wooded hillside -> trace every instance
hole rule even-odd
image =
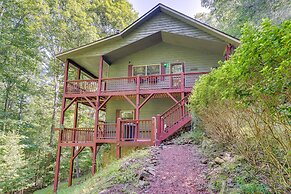
[[[103,37],[114,34],[127,26],[137,18],[137,14],[130,3],[125,0],[5,0],[0,2],[0,193],[29,190],[45,187],[53,182],[56,148],[56,135],[53,129],[58,127],[63,89],[63,63],[54,57],[58,53],[91,42]],[[191,106],[203,123],[207,135],[218,141],[222,142],[235,152],[243,155],[258,171],[262,171],[274,192],[290,192],[290,163],[291,87],[291,21],[291,5],[288,0],[273,1],[249,0],[230,1],[224,0],[202,0],[202,5],[211,9],[210,14],[200,14],[195,17],[219,29],[236,36],[241,37],[242,45],[228,61],[220,64],[222,66],[199,81],[191,98]],[[91,158],[89,151],[84,151],[78,161],[81,175],[87,174],[90,170]],[[92,113],[80,107],[81,122],[86,123],[91,123]],[[70,150],[65,150],[62,155],[62,164],[67,164],[70,156]],[[67,177],[69,165],[61,166],[60,179]],[[261,24],[263,18],[271,18],[273,22],[267,19]],[[107,149],[104,145],[99,153]],[[246,26],[241,30],[245,23],[251,23]],[[72,117],[73,113],[68,113],[68,117]],[[75,76],[71,72],[68,76]],[[96,158],[102,158],[100,154]]]
[[[52,0],[8,0],[0,2],[0,130],[0,193],[21,190],[33,187],[41,187],[51,183],[53,179],[53,173],[55,158],[55,144],[56,140],[53,129],[58,126],[60,101],[62,96],[63,64],[54,57],[59,52],[85,44],[105,36],[111,35],[124,28],[137,18],[137,14],[126,0],[115,1],[109,0],[62,0],[58,1]],[[85,161],[80,161],[82,171],[88,169],[89,163]],[[61,172],[68,172],[63,165]],[[84,112],[84,118],[88,117],[88,113]]]

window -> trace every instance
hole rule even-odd
[[[154,64],[156,65],[151,65],[137,66],[133,66],[133,76],[139,76],[152,75],[156,75],[161,74],[161,69],[160,64]]]
[[[142,76],[146,75],[146,66],[134,66],[133,69],[133,76]]]
[[[120,113],[120,118],[124,120],[133,120],[134,118],[134,111],[132,110],[121,110]]]
[[[183,63],[172,63],[171,66],[171,73],[174,74],[175,74],[183,72]]]

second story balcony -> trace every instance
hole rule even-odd
[[[136,94],[162,93],[173,92],[191,92],[192,89],[199,77],[204,74],[206,74],[209,72],[183,72],[185,73],[173,74],[164,74],[160,75],[140,76],[124,77],[110,78],[103,78],[100,83],[98,79],[86,80],[68,80],[66,86],[65,90],[67,95],[99,95],[113,95]]]

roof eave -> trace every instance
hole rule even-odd
[[[124,37],[138,26],[140,25],[150,17],[156,12],[162,11],[187,23],[198,28],[199,29],[204,31],[207,30],[207,32],[216,37],[232,44],[236,46],[236,47],[240,45],[241,43],[238,39],[227,34],[214,28],[195,19],[188,16],[162,4],[158,4],[153,8],[146,13],[123,30],[118,34],[115,34],[111,36],[103,38],[88,44],[69,50],[62,52],[57,54],[56,57],[62,61],[66,60],[66,56],[70,54],[75,53],[83,49],[88,49],[95,46],[111,40],[124,38]]]

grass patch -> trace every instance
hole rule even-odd
[[[210,189],[214,192],[218,192],[225,191],[222,193],[228,193],[233,194],[237,193],[252,194],[254,193],[259,194],[267,194],[271,193],[270,188],[267,184],[263,183],[262,179],[257,171],[249,164],[248,164],[246,160],[242,158],[238,158],[234,161],[224,163],[223,165],[218,167],[216,166],[214,170],[209,176],[209,185]]]
[[[111,187],[116,185],[127,184],[131,184],[131,188],[138,188],[138,179],[136,178],[137,172],[142,167],[143,163],[143,158],[149,156],[149,149],[143,149],[134,152],[128,156],[121,159],[117,160],[110,164],[99,172],[93,177],[88,177],[85,180],[81,179],[77,179],[73,180],[74,184],[80,182],[80,184],[75,184],[71,187],[67,187],[67,183],[63,183],[59,184],[58,194],[68,194],[66,193],[75,194],[83,193],[81,194],[92,193],[98,193]],[[35,194],[53,194],[53,185],[44,189],[36,191]],[[124,192],[127,192],[125,186],[124,188]]]

